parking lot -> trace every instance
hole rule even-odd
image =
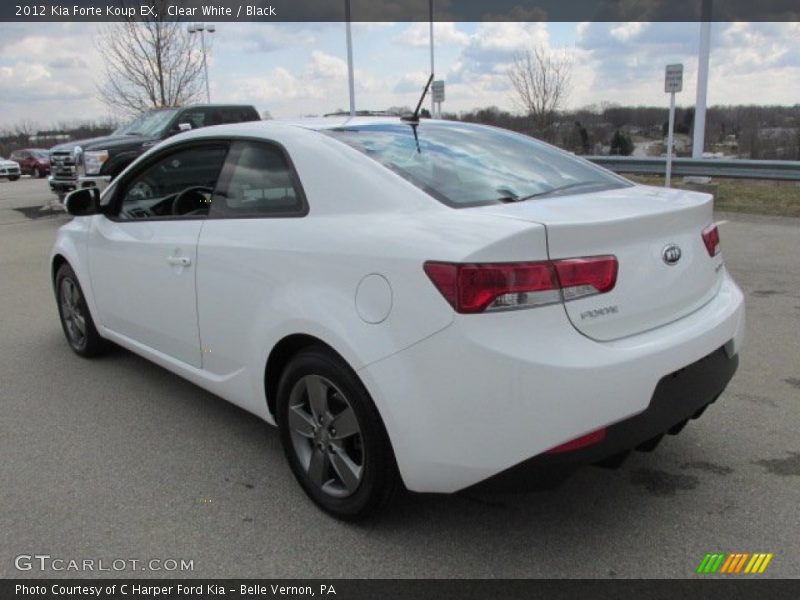
[[[124,576],[261,577],[691,577],[707,552],[769,552],[775,555],[763,577],[799,577],[800,565],[800,219],[720,214],[723,256],[747,296],[747,335],[738,373],[720,400],[676,437],[668,436],[653,454],[635,453],[618,471],[587,467],[556,490],[512,495],[405,495],[381,518],[358,525],[341,524],[325,515],[307,500],[286,465],[276,432],[254,417],[125,350],[91,362],[73,355],[63,338],[49,281],[48,255],[57,228],[70,218],[64,215],[39,216],[38,208],[50,198],[45,180],[24,179],[14,182],[0,181],[0,407],[0,537],[0,577],[104,576],[115,573],[16,571],[13,560],[20,554],[42,554],[69,559],[192,559],[192,572],[124,571]]]

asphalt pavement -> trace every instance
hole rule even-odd
[[[617,471],[586,467],[554,491],[501,495],[404,495],[385,515],[361,525],[342,524],[325,515],[306,499],[285,463],[276,431],[247,413],[123,349],[91,362],[73,355],[62,336],[49,279],[48,255],[57,230],[69,217],[37,210],[49,199],[45,180],[0,181],[0,577],[340,577],[484,578],[507,577],[691,577],[707,552],[767,552],[775,555],[762,577],[800,577],[800,219],[720,214],[723,256],[747,297],[747,333],[738,373],[720,400],[676,437],[668,436],[653,453],[636,453]],[[122,571],[90,571],[17,569],[20,555],[68,560],[127,561]],[[160,572],[129,566],[131,560],[163,560]],[[169,560],[192,561],[192,571],[167,571]]]

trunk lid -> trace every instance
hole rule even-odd
[[[516,203],[468,209],[539,223],[546,227],[550,260],[613,254],[618,258],[619,266],[616,286],[610,292],[565,302],[565,310],[574,327],[586,336],[601,341],[609,341],[653,329],[681,318],[699,309],[716,295],[722,279],[722,259],[720,254],[711,258],[702,239],[702,230],[713,222],[713,204],[711,195],[643,186],[625,188],[584,194],[545,197]],[[671,265],[665,259],[666,248],[675,246],[680,249],[680,258]]]

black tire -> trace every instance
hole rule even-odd
[[[375,405],[358,377],[343,360],[325,347],[314,346],[302,350],[292,358],[282,374],[278,389],[276,416],[282,444],[291,469],[306,494],[322,509],[336,518],[348,521],[358,521],[376,513],[389,503],[399,486],[399,475],[389,439]],[[330,417],[313,426],[316,436],[326,436],[324,440],[301,433],[296,426],[304,405],[311,408],[309,386],[312,381],[325,383],[325,412]],[[345,428],[342,416],[349,409],[348,422],[355,415],[357,434],[337,433],[333,426],[338,422]],[[318,460],[328,467],[319,467],[326,475],[315,478],[324,482],[320,486],[310,474],[315,456],[327,456]],[[345,468],[344,458],[358,467],[357,484],[353,484],[353,471]],[[300,421],[303,427],[315,422],[312,409],[302,419],[313,417],[311,421]],[[349,477],[339,476],[344,470]],[[290,410],[293,414],[290,425]],[[309,403],[301,406],[303,400]]]
[[[18,175],[16,176],[9,176],[9,181],[16,181],[20,179],[20,176]]]
[[[40,171],[38,167],[34,167],[31,174],[33,178],[37,178],[37,179],[42,177],[42,173]]]
[[[55,290],[59,316],[65,336],[70,347],[75,353],[85,358],[95,357],[105,353],[110,348],[110,343],[98,334],[83,293],[82,289],[72,268],[66,262],[58,270],[55,280]]]

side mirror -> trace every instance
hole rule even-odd
[[[94,186],[71,191],[66,197],[64,203],[67,212],[74,216],[88,216],[102,213],[100,206],[100,190]]]

